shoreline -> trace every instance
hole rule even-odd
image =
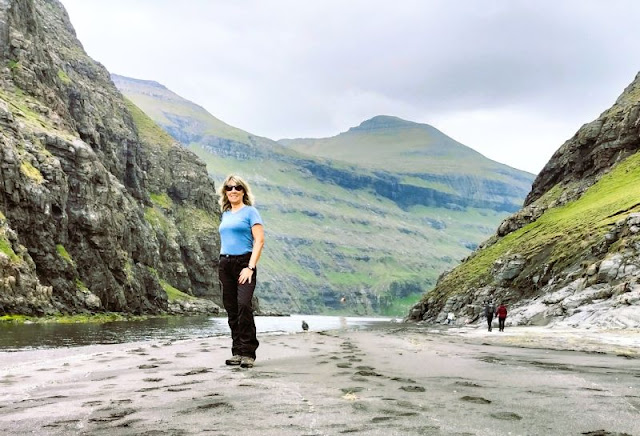
[[[0,429],[4,434],[81,435],[302,435],[364,434],[369,435],[442,435],[457,434],[487,435],[573,434],[640,435],[640,386],[640,334],[566,331],[529,327],[510,327],[503,333],[483,331],[479,326],[451,327],[390,323],[369,328],[258,336],[261,342],[255,367],[247,370],[223,364],[230,353],[229,337],[196,338],[172,341],[148,341],[0,353]],[[626,355],[617,354],[621,343],[630,352]],[[583,332],[586,339],[579,344],[576,340]]]

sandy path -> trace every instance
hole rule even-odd
[[[367,331],[343,331],[262,337],[256,367],[250,370],[226,367],[223,362],[229,353],[229,339],[214,338],[162,343],[143,343],[82,347],[66,349],[0,353],[0,434],[23,435],[330,435],[349,434],[384,435],[640,435],[640,346],[638,334],[610,333],[609,339],[595,332],[585,332],[583,342],[575,340],[576,331],[559,334],[543,330],[511,328],[503,335],[485,333],[480,329],[453,329],[438,331],[419,326],[392,325]],[[582,351],[562,351],[565,347],[586,349]]]

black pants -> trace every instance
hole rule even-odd
[[[506,318],[499,318],[499,331],[504,331],[504,327]]]
[[[219,277],[222,286],[224,307],[228,315],[228,323],[231,330],[233,355],[238,355],[256,358],[255,352],[259,345],[256,335],[256,329],[253,314],[252,299],[256,285],[257,269],[253,273],[251,283],[238,284],[238,280],[241,270],[247,266],[252,253],[238,256],[220,256]]]
[[[492,331],[492,325],[493,315],[487,315],[488,331]]]

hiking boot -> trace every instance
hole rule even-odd
[[[226,365],[232,365],[230,366],[240,365],[242,360],[242,357],[238,355],[233,355],[232,358],[228,359],[225,361]]]
[[[243,368],[252,368],[254,365],[255,359],[251,357],[242,356],[240,366]]]

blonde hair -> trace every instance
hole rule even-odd
[[[231,210],[231,204],[227,197],[226,191],[226,187],[230,182],[234,182],[237,186],[242,186],[244,190],[243,203],[246,205],[252,206],[254,203],[254,197],[248,184],[240,177],[232,174],[228,176],[220,186],[218,190],[219,198],[219,203],[223,213],[226,211]]]

